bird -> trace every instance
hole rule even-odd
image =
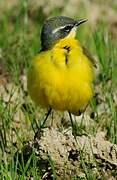
[[[29,70],[27,80],[27,87],[29,94],[34,102],[40,107],[48,110],[47,115],[43,123],[44,124],[50,114],[52,109],[63,112],[68,111],[71,120],[71,114],[78,116],[86,107],[93,95],[93,87],[94,73],[95,61],[88,51],[79,41],[76,37],[76,33],[79,26],[87,21],[87,19],[83,19],[75,20],[69,17],[63,16],[55,16],[51,17],[45,21],[42,27],[40,38],[41,42],[41,50],[35,56],[32,60],[30,69]]]

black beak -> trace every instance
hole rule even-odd
[[[80,24],[87,22],[85,21],[89,21],[86,19],[80,19],[82,20],[78,20],[75,25],[77,26],[82,25]]]

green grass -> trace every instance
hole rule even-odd
[[[9,83],[5,83],[4,94],[0,98],[0,146],[1,150],[0,155],[0,175],[1,179],[14,180],[16,179],[21,180],[31,177],[38,180],[42,175],[41,167],[39,168],[36,161],[35,153],[33,151],[28,161],[25,162],[22,156],[20,162],[16,152],[22,148],[26,141],[32,139],[36,130],[40,125],[40,120],[43,121],[44,116],[44,112],[35,106],[31,101],[27,94],[24,81],[22,79],[26,74],[33,56],[39,51],[40,47],[39,34],[43,21],[46,16],[43,12],[38,13],[38,8],[35,15],[29,16],[30,8],[28,5],[28,1],[21,1],[16,11],[15,8],[6,11],[0,16],[0,63],[2,67],[3,74],[7,72],[8,74]],[[115,93],[117,86],[117,82],[116,78],[117,72],[117,65],[116,60],[117,54],[116,50],[117,46],[116,42],[107,31],[107,25],[103,23],[97,23],[97,27],[94,31],[86,24],[84,29],[83,26],[79,29],[78,37],[83,45],[84,43],[94,55],[97,61],[100,70],[95,79],[94,88],[98,86],[98,95],[102,98],[94,97],[91,102],[91,111],[95,114],[93,118],[94,124],[89,129],[82,122],[79,124],[75,124],[75,130],[78,135],[87,134],[94,134],[94,136],[99,129],[105,132],[107,140],[113,143],[117,144],[117,105],[115,99]],[[88,180],[96,179],[96,178],[91,169],[84,161],[84,155],[81,154],[81,166]],[[53,175],[53,179],[56,179],[56,171],[53,160],[48,155],[48,162],[51,167]],[[62,9],[56,8],[51,10],[51,15],[59,15]],[[98,109],[100,102],[101,101],[104,110],[100,114]],[[82,7],[77,16],[84,14]],[[74,176],[72,179],[81,179]],[[13,98],[16,92],[15,99],[14,101]],[[8,84],[11,86],[8,88]],[[7,102],[5,99],[7,96]],[[18,118],[18,123],[17,120],[16,115]]]

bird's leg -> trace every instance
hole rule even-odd
[[[71,122],[72,128],[73,126],[73,120],[70,112],[68,111]]]
[[[43,128],[46,121],[51,113],[52,109],[53,108],[50,108],[47,113],[45,118],[42,124],[41,123],[41,128]]]
[[[38,129],[34,136],[34,139],[37,139],[35,138],[40,139],[42,130],[44,127],[45,123],[49,116],[52,110],[52,108],[50,108],[47,113],[45,118],[43,122]]]
[[[68,111],[71,122],[72,128],[72,133],[75,138],[76,138],[75,129],[74,124],[71,113]]]
[[[50,126],[51,128],[53,125],[53,117],[54,113],[53,110],[51,114],[52,118]]]

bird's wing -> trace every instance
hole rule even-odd
[[[92,57],[91,53],[86,49],[88,48],[86,48],[83,46],[82,45],[83,52],[91,62],[95,68],[97,67],[96,64],[96,60]]]

